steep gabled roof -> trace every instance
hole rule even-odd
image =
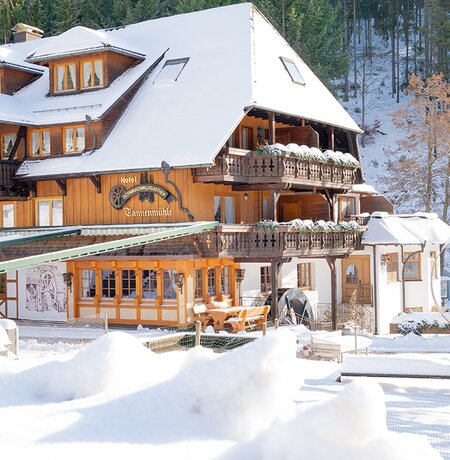
[[[361,132],[357,125],[333,96],[252,4],[246,3],[138,23],[115,30],[102,32],[113,43],[119,43],[127,49],[139,49],[147,56],[143,61],[113,82],[111,87],[92,93],[43,98],[44,86],[48,84],[48,73],[26,90],[20,91],[14,98],[21,97],[23,102],[35,99],[31,105],[35,109],[28,115],[32,123],[43,124],[84,120],[86,113],[93,119],[99,118],[112,103],[112,95],[107,97],[108,91],[113,92],[115,84],[122,89],[134,81],[168,48],[165,57],[148,77],[104,144],[100,149],[79,156],[28,161],[20,168],[18,175],[29,178],[159,168],[162,160],[175,167],[196,166],[210,164],[249,109],[256,107],[320,122],[355,132]],[[304,86],[293,82],[282,61],[282,57],[294,62],[303,77]],[[181,71],[177,79],[162,79],[163,67],[175,62],[183,62],[184,66],[173,67]],[[57,38],[47,40],[46,49],[56,52],[59,42]],[[33,50],[29,47],[21,53],[26,57]],[[11,113],[17,112],[17,106],[10,106]],[[0,113],[5,110],[0,98]]]

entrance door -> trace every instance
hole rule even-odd
[[[370,285],[370,256],[366,255],[359,256],[351,256],[343,260],[342,265],[342,303],[349,303],[352,293],[360,281],[362,285]]]

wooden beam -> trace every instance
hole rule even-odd
[[[337,330],[337,285],[336,266],[335,261],[336,263],[336,258],[332,257],[326,257],[326,259],[330,269],[331,281],[331,312],[332,330]]]
[[[334,127],[331,127],[327,129],[328,137],[328,148],[333,151],[335,151],[335,140],[334,131]]]
[[[276,143],[276,130],[275,113],[273,112],[268,112],[269,132],[269,144],[272,144]]]
[[[37,194],[37,185],[35,181],[31,181],[30,183],[29,181],[29,187],[33,198],[36,198]]]
[[[20,126],[17,133],[15,142],[11,151],[8,157],[9,161],[13,160],[16,155],[19,146],[22,139],[25,139],[26,130],[26,126]],[[26,153],[26,146],[25,148],[25,155]]]
[[[101,193],[101,179],[100,175],[92,175],[94,176],[89,176],[89,178],[94,186],[97,192],[97,193]]]
[[[66,196],[67,192],[66,183],[66,179],[55,179],[56,182],[61,191],[62,196]]]

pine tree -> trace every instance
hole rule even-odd
[[[80,16],[79,5],[77,0],[58,0],[55,9],[55,30],[58,34],[63,32],[75,26],[80,24]]]

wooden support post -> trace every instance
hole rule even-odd
[[[269,144],[272,144],[276,143],[276,130],[275,113],[273,112],[268,112],[269,133]]]
[[[334,131],[334,127],[330,127],[332,128],[328,128],[327,133],[328,131],[328,148],[333,151],[335,150],[335,142]]]
[[[263,330],[263,333],[264,337],[267,333],[267,322],[264,322],[263,324],[263,328],[262,332]]]
[[[330,269],[331,283],[331,310],[332,330],[337,330],[337,289],[336,266],[336,257],[327,257],[326,259]]]
[[[278,217],[277,206],[278,201],[280,196],[279,190],[271,190],[270,193],[269,208],[268,213],[270,221],[271,220],[276,221]]]
[[[271,262],[271,315],[274,321],[279,317],[278,304],[278,287],[279,283],[278,282],[281,269],[283,262],[278,262],[272,259]]]
[[[8,161],[14,160],[14,156],[15,157],[20,144],[20,143],[23,138],[25,143],[26,135],[26,127],[24,126],[20,126],[18,130],[14,144],[8,157]],[[24,153],[26,156],[26,145],[24,149]]]
[[[277,330],[279,326],[279,318],[275,318],[274,321],[274,326],[275,330]]]
[[[195,341],[194,346],[200,346],[201,332],[201,323],[200,321],[196,321],[195,326]]]

